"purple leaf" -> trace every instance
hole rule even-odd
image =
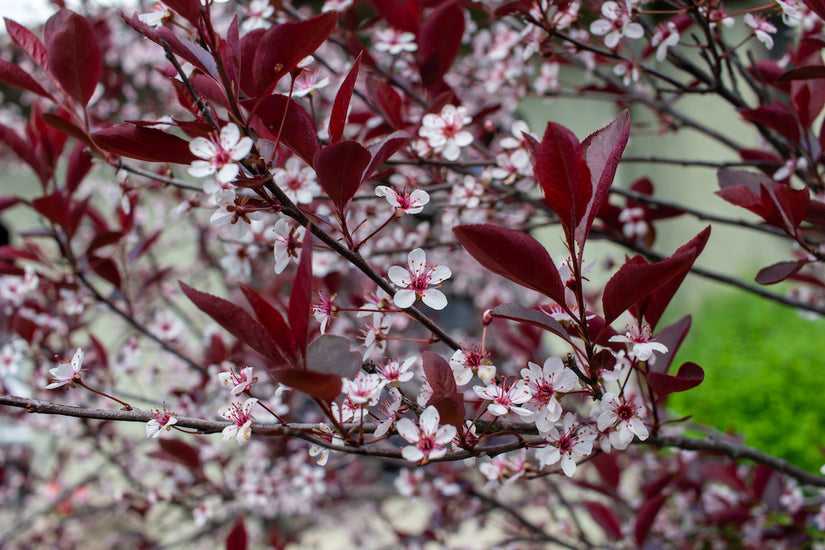
[[[488,312],[492,317],[510,320],[534,326],[553,333],[567,341],[573,343],[566,331],[553,317],[541,311],[523,306],[519,304],[512,303],[510,304],[503,304],[496,307]]]
[[[643,547],[656,516],[662,507],[667,498],[667,494],[657,494],[652,497],[647,499],[640,508],[636,516],[636,520],[634,532],[635,539],[639,548]]]
[[[49,72],[59,83],[65,92],[79,103],[85,106],[91,98],[100,78],[102,66],[102,52],[97,41],[97,36],[91,24],[83,17],[67,10],[61,10],[46,22],[47,36],[46,47],[47,51],[46,62]]]
[[[331,111],[329,125],[329,134],[331,143],[336,143],[341,140],[347,119],[348,111],[351,98],[353,93],[362,56],[359,54],[341,85],[336,95]]]
[[[778,283],[798,273],[803,267],[810,262],[806,259],[802,259],[804,260],[780,262],[761,269],[756,276],[755,281],[762,285],[769,285]]]
[[[310,165],[312,165],[314,157],[319,148],[319,143],[314,123],[308,112],[300,105],[286,96],[276,94],[267,96],[258,103],[256,113],[266,130],[270,132],[273,139],[279,139],[289,148]],[[255,102],[244,102],[244,107],[253,108]]]
[[[312,289],[312,240],[311,225],[307,225],[301,251],[301,255],[291,290],[288,311],[288,318],[297,350],[303,355],[306,351],[309,328],[309,320],[311,311]]]
[[[306,360],[308,370],[319,373],[332,374],[342,377],[351,379],[356,377],[361,368],[362,358],[359,352],[350,350],[350,340],[341,336],[327,334],[319,337],[307,347]]]
[[[297,360],[298,356],[295,343],[292,332],[280,312],[262,297],[253,290],[245,285],[241,285],[241,289],[253,310],[257,319],[269,334],[280,350],[283,356],[293,360]]]
[[[96,145],[108,152],[130,158],[153,162],[165,162],[183,164],[189,164],[196,158],[190,151],[188,142],[180,138],[157,129],[129,124],[122,124],[102,129],[93,133],[92,137]]]
[[[370,152],[356,141],[347,140],[322,148],[316,152],[313,162],[319,183],[324,191],[341,214],[345,213],[353,196],[355,195],[363,181],[364,173],[371,160]]]
[[[316,372],[294,368],[283,368],[269,371],[275,380],[285,385],[319,399],[330,402],[337,398],[341,394],[342,380],[340,376],[332,374]]]
[[[656,372],[648,372],[647,377],[648,383],[658,397],[663,397],[672,393],[682,392],[693,388],[699,385],[704,379],[704,370],[698,365],[691,362],[685,362],[679,369],[676,375],[669,375]]]

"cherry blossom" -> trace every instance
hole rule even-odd
[[[555,423],[560,418],[563,411],[558,399],[558,394],[570,392],[575,389],[578,379],[575,373],[564,365],[560,357],[549,357],[542,366],[532,362],[528,362],[528,368],[521,369],[521,376],[526,382],[530,395],[530,400],[526,403],[526,407],[531,410],[533,414],[522,416],[526,421],[535,423],[540,433],[548,433]]]
[[[340,435],[332,430],[329,425],[320,422],[318,426],[318,431],[315,435],[334,446],[343,444],[343,440]],[[313,443],[308,450],[309,455],[313,457],[318,457],[316,463],[320,466],[326,466],[330,456],[334,451],[328,447]]]
[[[800,3],[796,0],[773,0],[781,8],[783,22],[790,27],[797,27],[803,20],[803,16],[800,12]]]
[[[253,0],[250,4],[243,9],[247,17],[241,25],[241,31],[248,32],[261,28],[267,28],[271,25],[267,20],[274,14],[275,10],[268,0]]]
[[[495,416],[505,416],[510,412],[514,412],[520,416],[529,416],[533,414],[532,411],[524,407],[518,406],[527,402],[531,397],[527,384],[524,380],[519,380],[507,387],[503,381],[500,386],[496,381],[484,387],[480,386],[472,387],[477,396],[483,399],[492,401],[488,406],[486,411]]]
[[[159,438],[164,429],[170,431],[177,422],[176,413],[167,411],[165,405],[163,410],[155,410],[151,411],[152,417],[145,426],[146,438]]]
[[[395,293],[393,300],[396,306],[403,309],[411,307],[417,298],[421,298],[426,305],[437,310],[445,309],[447,302],[447,297],[436,287],[443,281],[451,277],[452,273],[448,267],[440,265],[427,266],[426,261],[426,255],[422,248],[417,248],[408,253],[408,267],[391,266],[388,271],[388,276],[392,283],[402,288]]]
[[[316,175],[314,170],[305,165],[298,157],[294,156],[287,159],[283,168],[278,167],[273,170],[273,178],[275,182],[294,203],[301,204],[310,204],[313,200],[321,191],[320,185],[316,181]]]
[[[330,81],[329,77],[325,76],[319,79],[319,74],[317,70],[313,71],[305,71],[296,79],[292,91],[292,96],[297,98],[313,95],[322,89],[329,85]]]
[[[756,37],[769,50],[773,48],[774,43],[772,35],[777,32],[777,28],[762,17],[750,13],[746,13],[743,19],[744,23],[753,30]]]
[[[603,431],[609,428],[614,428],[610,433],[610,442],[613,447],[619,450],[625,449],[632,441],[635,435],[641,440],[646,440],[650,434],[641,419],[641,415],[643,411],[643,406],[637,403],[634,395],[621,397],[611,392],[606,392],[603,397],[599,406],[597,420],[598,430]]]
[[[338,307],[333,303],[337,296],[335,293],[328,297],[323,291],[319,291],[318,293],[320,301],[312,305],[312,313],[315,319],[320,325],[320,330],[321,334],[325,334],[326,329],[328,325],[337,315]]]
[[[353,0],[326,0],[322,7],[322,12],[335,11],[342,11],[348,8],[353,4]]]
[[[561,432],[554,425],[545,438],[550,444],[537,450],[535,456],[542,466],[555,464],[561,460],[561,467],[564,474],[570,477],[575,473],[576,467],[575,457],[588,457],[592,451],[593,443],[597,436],[593,431],[586,427],[579,427],[574,414],[569,412],[564,416]]]
[[[456,435],[456,428],[451,425],[439,426],[440,418],[438,410],[433,406],[428,406],[421,414],[418,425],[408,418],[402,418],[396,424],[396,428],[399,434],[412,445],[406,446],[402,449],[402,456],[408,461],[425,463],[431,460],[440,458],[446,454],[448,445]]]
[[[670,21],[665,24],[659,25],[651,38],[651,46],[656,48],[656,57],[657,61],[662,62],[665,60],[668,48],[678,45],[680,37],[679,32],[674,22]]]
[[[250,391],[252,386],[258,379],[252,376],[253,367],[247,366],[237,373],[233,370],[217,373],[218,380],[224,384],[229,389],[232,396],[237,397],[246,391]]]
[[[240,170],[237,161],[243,160],[251,151],[253,144],[252,139],[246,136],[241,138],[240,129],[233,123],[229,123],[221,129],[219,136],[212,134],[209,139],[202,137],[195,138],[189,145],[190,151],[201,160],[196,160],[192,162],[188,170],[189,174],[195,177],[204,177],[217,172],[217,179],[222,183],[229,183],[236,178]]]
[[[423,208],[430,200],[430,196],[426,191],[419,189],[415,189],[410,192],[405,188],[402,193],[398,193],[395,189],[387,186],[380,185],[375,188],[375,194],[386,199],[389,204],[395,208],[395,214],[398,218],[406,214],[416,214],[421,212]]]
[[[348,400],[355,405],[360,405],[368,407],[374,406],[378,401],[382,390],[387,382],[381,376],[360,371],[354,379],[343,379],[342,393],[346,394]]]
[[[398,384],[409,381],[413,378],[414,374],[411,368],[418,359],[415,357],[409,357],[402,362],[397,359],[390,359],[385,362],[377,366],[377,373],[388,383],[398,386]]]
[[[384,437],[389,431],[396,419],[397,414],[401,407],[403,397],[400,391],[394,387],[390,387],[388,391],[390,399],[386,402],[382,401],[379,405],[381,412],[385,415],[385,419],[379,423],[373,435],[377,439]]]
[[[386,349],[386,341],[387,335],[392,327],[392,322],[389,317],[380,313],[374,313],[370,319],[364,325],[364,358],[374,354],[383,354]]]
[[[658,342],[653,341],[650,328],[647,323],[642,323],[641,326],[637,323],[629,325],[625,336],[619,335],[612,336],[608,341],[632,344],[631,352],[636,359],[640,361],[646,361],[650,359],[654,352],[664,353],[668,353],[668,348],[664,345]]]
[[[644,36],[644,29],[639,23],[631,21],[632,16],[633,4],[631,0],[605,1],[601,6],[602,18],[595,21],[590,25],[590,32],[598,36],[605,36],[605,45],[609,48],[615,48],[623,37],[637,39]]]
[[[237,239],[241,239],[245,238],[253,222],[262,220],[262,213],[253,209],[247,205],[249,197],[245,195],[241,196],[236,196],[234,189],[218,189],[213,196],[215,202],[218,208],[213,214],[210,219],[210,223],[217,227],[230,226],[233,234]]]
[[[232,422],[222,430],[222,439],[225,443],[234,437],[239,445],[245,445],[251,437],[252,423],[253,418],[251,414],[251,408],[258,403],[258,399],[254,398],[248,398],[242,403],[239,401],[234,401],[228,406],[223,407],[217,412],[220,416]]]
[[[286,218],[280,218],[275,226],[266,232],[267,239],[274,241],[273,250],[273,254],[275,261],[274,270],[277,275],[284,271],[291,261],[298,262],[300,255],[300,251],[305,233],[305,228],[291,223]]]
[[[649,230],[648,224],[645,220],[645,212],[643,208],[639,207],[623,208],[618,217],[618,221],[622,223],[622,232],[624,236],[630,239],[642,238],[648,234]]]
[[[151,27],[157,27],[172,20],[175,14],[161,1],[157,1],[152,7],[150,12],[138,14],[138,19],[145,24]]]
[[[403,52],[414,52],[419,48],[415,42],[415,34],[390,28],[376,30],[374,36],[375,45],[374,46],[377,51],[389,53],[391,55],[397,55]]]
[[[462,386],[468,383],[474,375],[479,377],[484,384],[489,384],[495,376],[496,372],[496,367],[489,358],[490,353],[483,351],[480,347],[475,346],[466,350],[462,348],[454,352],[450,359],[449,364],[453,372],[457,385]]]
[[[472,119],[467,115],[464,107],[457,107],[449,103],[443,107],[439,114],[429,113],[423,116],[421,128],[419,130],[419,136],[427,140],[429,147],[443,155],[446,160],[455,161],[460,156],[461,148],[470,145],[473,140],[472,134],[464,129],[464,126],[470,123]]]
[[[486,487],[491,489],[497,485],[512,483],[523,476],[527,469],[526,452],[525,448],[516,452],[498,455],[487,461],[480,464],[479,469],[480,473],[489,481]]]
[[[70,362],[65,360],[60,361],[57,367],[50,369],[50,374],[53,380],[51,383],[44,387],[44,389],[55,389],[64,386],[69,386],[74,387],[76,382],[81,382],[81,371],[84,355],[82,348],[78,348]]]

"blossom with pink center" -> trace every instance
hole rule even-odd
[[[213,198],[218,208],[212,215],[210,219],[210,223],[217,227],[229,225],[235,238],[242,239],[246,237],[251,225],[253,222],[262,220],[263,216],[261,212],[257,211],[252,207],[246,206],[249,200],[249,196],[236,196],[235,191],[231,189],[220,189],[215,192]]]
[[[411,357],[406,359],[402,362],[397,359],[391,359],[377,366],[377,373],[388,383],[396,386],[400,383],[406,382],[412,379],[414,372],[410,369],[416,361],[416,357]]]
[[[636,359],[640,361],[646,361],[650,359],[654,352],[664,353],[668,353],[668,348],[664,345],[658,342],[652,337],[650,328],[647,323],[642,323],[640,328],[638,322],[629,326],[625,336],[617,335],[611,337],[608,341],[632,344],[631,352]]]
[[[316,175],[314,170],[308,166],[304,165],[302,161],[297,157],[294,156],[287,159],[283,168],[278,167],[273,170],[273,177],[274,181],[285,194],[294,202],[298,204],[310,204],[313,200],[321,191],[320,185],[316,181]]]
[[[452,273],[448,267],[439,265],[427,266],[425,252],[420,247],[411,251],[408,255],[408,267],[391,266],[388,271],[388,276],[392,283],[401,288],[394,294],[393,301],[397,307],[404,309],[412,306],[417,298],[421,298],[426,305],[439,311],[448,305],[446,296],[437,288],[441,282],[451,277]]]
[[[320,330],[321,334],[325,334],[325,331],[329,323],[337,316],[338,307],[333,303],[338,294],[332,294],[331,296],[327,297],[324,292],[320,291],[318,293],[320,301],[312,306],[311,310],[316,321],[320,323]]]
[[[162,2],[158,0],[148,13],[138,14],[138,19],[147,26],[153,27],[157,27],[172,20],[175,14]]]
[[[326,0],[322,7],[322,12],[335,11],[342,11],[348,8],[353,4],[353,0]]]
[[[241,25],[241,30],[245,32],[249,32],[256,29],[263,28],[267,28],[271,25],[268,20],[274,13],[274,6],[270,5],[269,0],[253,0],[244,10],[247,17]]]
[[[146,438],[159,438],[165,428],[169,432],[173,425],[177,423],[176,413],[168,411],[164,405],[164,410],[153,410],[151,413],[152,417],[145,426]]]
[[[305,228],[301,226],[290,223],[287,219],[282,218],[278,220],[273,228],[269,229],[266,233],[266,239],[274,241],[273,252],[275,263],[274,270],[277,275],[284,271],[291,261],[297,263],[300,257],[300,251],[305,233]]]
[[[443,457],[447,451],[447,446],[456,435],[456,428],[451,425],[439,426],[440,418],[438,410],[433,406],[429,406],[421,413],[418,426],[410,418],[402,418],[395,424],[399,435],[413,445],[405,446],[402,450],[402,456],[408,461],[425,463],[429,461]]]
[[[423,208],[430,200],[429,194],[425,191],[420,189],[415,189],[410,192],[405,187],[401,194],[391,187],[379,185],[375,190],[375,194],[386,199],[389,204],[395,208],[395,216],[400,217],[406,214],[416,214],[421,212]]]
[[[374,353],[381,354],[386,350],[386,342],[387,336],[392,326],[392,322],[389,317],[380,313],[374,313],[371,318],[364,325],[364,347],[365,345],[364,358]]]
[[[459,107],[449,104],[444,106],[439,114],[429,113],[424,115],[419,133],[420,137],[426,139],[429,147],[443,155],[446,160],[455,161],[460,156],[461,148],[470,145],[473,140],[472,134],[464,129],[464,126],[470,123],[472,119],[466,113],[465,107]]]
[[[666,57],[668,48],[678,45],[680,37],[678,29],[674,22],[670,21],[665,24],[660,24],[655,30],[651,38],[651,46],[656,48],[656,59],[660,62],[664,61]]]
[[[800,10],[802,7],[797,0],[774,0],[774,3],[778,5],[781,9],[783,22],[789,27],[795,27],[802,23],[804,18]]]
[[[239,445],[245,445],[251,437],[252,423],[253,418],[251,414],[251,409],[259,400],[255,398],[248,398],[242,403],[239,401],[233,401],[229,406],[223,407],[217,412],[220,416],[232,422],[222,430],[222,440],[226,442],[235,437]]]
[[[527,466],[526,455],[526,449],[522,449],[514,454],[501,454],[494,457],[488,461],[483,463],[479,467],[480,472],[488,481],[490,485],[494,484],[498,485],[511,483],[523,476],[526,471]]]
[[[44,387],[44,389],[55,389],[64,386],[69,386],[74,387],[76,382],[81,382],[81,371],[84,354],[81,348],[77,348],[76,352],[70,362],[65,360],[60,361],[57,367],[50,369],[50,374],[53,380],[51,383]]]
[[[526,382],[523,380],[518,380],[507,388],[503,382],[500,386],[495,381],[485,387],[479,386],[475,386],[473,389],[477,396],[483,399],[493,401],[487,406],[487,411],[494,416],[505,416],[510,412],[514,412],[520,416],[527,416],[532,415],[532,411],[526,408],[519,406],[530,400],[531,395]]]
[[[347,379],[343,379],[342,392],[346,394],[348,399],[352,404],[370,407],[377,404],[379,398],[382,390],[387,382],[377,374],[371,374],[361,371],[353,380]]]
[[[314,434],[320,439],[322,439],[334,446],[343,444],[343,440],[339,434],[335,432],[326,424],[320,423],[318,427],[318,432]],[[329,457],[334,451],[328,447],[317,444],[312,444],[308,451],[309,455],[313,457],[318,457],[316,463],[320,466],[324,466],[328,463]]]
[[[565,475],[571,477],[576,469],[575,457],[587,457],[592,452],[593,442],[597,436],[594,431],[586,427],[580,427],[576,421],[573,413],[567,412],[564,417],[561,433],[554,425],[545,437],[549,444],[537,450],[535,456],[542,466],[555,464],[561,460],[561,468]]]
[[[482,350],[477,345],[467,350],[463,349],[456,350],[450,359],[449,364],[453,372],[457,385],[462,386],[468,383],[474,375],[479,377],[484,384],[489,384],[495,376],[496,372],[496,368],[493,363],[489,358],[489,353]]]
[[[534,422],[540,433],[548,433],[561,416],[563,410],[558,400],[558,393],[567,393],[575,389],[578,379],[575,373],[564,365],[560,357],[549,357],[542,366],[532,362],[528,362],[528,368],[520,370],[522,378],[526,383],[531,396],[526,406],[532,413],[523,417],[527,422]]]
[[[777,32],[777,28],[765,19],[750,13],[746,13],[743,18],[744,24],[752,29],[757,39],[769,50],[773,48],[774,43],[772,35]]]
[[[647,440],[649,433],[640,416],[644,410],[643,406],[636,402],[635,396],[619,396],[611,392],[604,394],[599,407],[597,422],[598,429],[602,431],[613,428],[610,434],[610,442],[613,447],[619,450],[625,449],[632,441],[635,435],[641,440]]]
[[[252,386],[258,379],[252,376],[253,368],[248,366],[241,370],[239,374],[231,370],[217,374],[219,380],[229,389],[233,397],[237,397],[246,391],[250,391]]]
[[[385,419],[378,424],[373,436],[377,439],[381,438],[388,433],[394,422],[402,404],[402,394],[397,388],[391,387],[388,392],[390,397],[389,401],[379,403],[379,410],[385,415]]]
[[[461,183],[456,183],[452,189],[449,202],[452,204],[469,208],[476,208],[481,203],[481,199],[485,192],[484,184],[476,177],[467,174]]]
[[[391,55],[397,55],[403,52],[413,52],[417,50],[418,46],[415,41],[415,34],[390,28],[376,30],[373,37],[375,50],[389,53]]]
[[[629,208],[624,208],[620,213],[617,220],[622,223],[622,232],[625,237],[630,239],[643,238],[649,232],[649,228],[648,224],[645,220],[645,212],[643,208],[639,207],[633,207]]]
[[[590,33],[599,36],[605,36],[604,44],[609,48],[615,48],[623,37],[634,39],[644,37],[644,28],[638,23],[632,21],[633,2],[629,0],[605,1],[601,6],[601,18],[590,24]]]
[[[217,172],[217,179],[222,183],[228,183],[234,180],[240,171],[237,162],[243,160],[251,151],[253,144],[252,139],[247,136],[241,137],[239,128],[233,123],[228,123],[221,130],[219,135],[211,135],[210,138],[200,137],[194,139],[189,146],[190,152],[200,159],[192,162],[188,170],[189,174],[195,177],[204,177]]]
[[[329,85],[329,77],[318,78],[318,71],[305,71],[296,79],[292,91],[292,97],[302,97],[315,94],[319,90],[324,88]]]

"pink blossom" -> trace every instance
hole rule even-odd
[[[378,375],[382,377],[386,382],[397,386],[400,383],[407,382],[413,378],[414,374],[411,368],[418,358],[410,357],[401,362],[397,359],[391,359],[377,366]]]
[[[201,160],[196,160],[192,162],[188,170],[189,174],[195,177],[204,177],[217,172],[217,179],[223,183],[228,183],[234,180],[240,171],[237,162],[243,160],[251,150],[254,142],[248,137],[241,137],[239,128],[233,123],[229,123],[222,128],[219,135],[212,134],[209,139],[202,137],[195,138],[189,145],[190,151]]]
[[[750,13],[746,13],[743,19],[744,23],[753,30],[756,37],[769,50],[773,48],[774,43],[772,35],[777,32],[777,28],[765,19]]]
[[[378,374],[371,374],[361,371],[353,380],[347,379],[343,380],[342,392],[346,394],[350,402],[356,405],[360,405],[370,407],[377,404],[379,398],[382,390],[386,383]]]
[[[555,464],[561,460],[561,468],[565,475],[571,477],[576,469],[575,457],[587,457],[592,451],[593,442],[597,436],[592,430],[586,427],[580,428],[573,413],[567,412],[564,417],[561,433],[554,425],[545,438],[550,444],[537,450],[535,456],[542,466]]]
[[[396,306],[403,309],[411,307],[417,298],[421,298],[426,305],[439,311],[447,306],[447,298],[437,287],[439,283],[451,277],[452,273],[448,267],[439,265],[427,266],[425,253],[420,247],[411,251],[408,255],[408,267],[391,266],[388,271],[388,278],[397,286],[402,288],[395,293],[393,300]]]
[[[462,386],[468,383],[474,375],[479,377],[484,384],[489,384],[495,376],[496,372],[496,368],[493,363],[489,358],[489,353],[482,350],[478,346],[474,346],[468,350],[462,349],[456,350],[450,359],[449,363],[457,384]]]
[[[423,117],[421,127],[419,131],[419,136],[427,140],[430,147],[443,155],[446,160],[455,161],[460,155],[461,148],[470,145],[473,140],[472,134],[464,129],[464,126],[470,123],[472,119],[466,113],[465,107],[459,107],[449,104],[444,106],[439,114],[428,113]]]
[[[177,422],[176,413],[167,411],[165,405],[163,410],[153,410],[151,413],[152,417],[145,426],[146,438],[159,438],[165,428],[168,432]]]
[[[402,418],[396,424],[398,434],[413,445],[405,446],[402,450],[402,456],[407,460],[413,462],[426,462],[443,457],[447,451],[447,446],[456,435],[456,428],[451,425],[439,426],[440,416],[437,409],[433,406],[428,406],[421,414],[418,425],[408,418]]]
[[[511,453],[498,455],[486,462],[483,462],[479,467],[480,473],[488,480],[489,484],[494,484],[511,483],[522,477],[526,471],[527,465],[525,449],[521,449],[515,453]]]
[[[590,33],[599,36],[605,36],[605,45],[609,48],[615,48],[623,37],[634,39],[644,37],[644,28],[638,23],[631,21],[632,17],[633,4],[631,0],[605,1],[601,6],[602,18],[595,21],[590,25]]]
[[[532,411],[526,408],[518,406],[530,400],[531,396],[526,383],[524,380],[518,380],[507,388],[503,383],[500,385],[494,381],[485,387],[479,386],[475,386],[473,389],[477,396],[483,399],[493,401],[487,406],[487,411],[494,416],[505,416],[510,412],[514,412],[520,416],[527,416],[532,415]]]
[[[238,373],[233,370],[222,372],[218,374],[218,379],[229,389],[232,396],[237,397],[246,391],[250,391],[252,386],[258,379],[252,376],[253,367],[247,366]]]
[[[248,6],[243,9],[247,17],[241,25],[241,30],[245,32],[249,32],[256,29],[263,28],[267,28],[271,25],[268,20],[274,13],[274,6],[270,5],[269,0],[253,0]]]
[[[321,334],[325,334],[325,331],[328,325],[337,315],[338,310],[337,306],[333,303],[337,295],[333,293],[331,296],[327,297],[324,292],[320,291],[318,292],[320,301],[317,303],[312,305],[312,312],[316,321],[320,323],[320,330]]]
[[[172,20],[175,14],[161,1],[157,1],[153,6],[150,11],[146,13],[138,14],[138,19],[147,26],[153,27],[157,27]]]
[[[287,219],[280,218],[273,228],[267,230],[266,235],[268,240],[274,241],[273,252],[275,263],[274,270],[277,275],[284,271],[291,261],[298,262],[305,232],[304,227],[290,223]]]
[[[303,97],[313,95],[319,90],[324,88],[329,85],[330,80],[329,77],[318,78],[318,70],[314,71],[304,71],[296,80],[292,92],[292,97]]]
[[[620,213],[617,220],[623,224],[622,229],[624,236],[630,239],[643,238],[649,232],[649,228],[648,224],[645,220],[645,212],[643,208],[639,207],[634,207],[630,208],[624,208]]]
[[[635,435],[641,440],[647,440],[649,433],[640,416],[644,410],[642,405],[638,404],[634,396],[619,396],[611,392],[604,394],[599,407],[599,413],[597,419],[598,430],[603,431],[609,428],[614,428],[610,433],[610,442],[613,447],[619,450],[625,449],[632,441]]]
[[[376,30],[374,34],[375,49],[382,52],[386,52],[392,55],[397,55],[403,52],[413,52],[417,50],[418,46],[415,42],[415,33],[401,31],[391,28]]]
[[[259,400],[255,398],[248,398],[242,403],[238,401],[233,401],[229,406],[223,407],[217,412],[220,416],[232,422],[222,430],[222,440],[226,442],[235,437],[239,445],[245,445],[251,437],[252,423],[253,418],[251,414],[251,409]]]
[[[44,387],[44,389],[55,389],[66,385],[74,387],[76,382],[81,382],[81,371],[84,354],[82,348],[78,348],[70,362],[65,360],[60,361],[57,367],[50,369],[50,374],[53,380],[51,383]]]
[[[666,57],[668,48],[678,45],[680,37],[679,32],[674,22],[670,21],[665,24],[659,25],[651,38],[651,46],[656,48],[656,59],[660,62],[664,61]]]
[[[615,342],[620,342],[632,344],[631,354],[640,361],[646,361],[650,359],[654,352],[664,353],[668,353],[668,348],[661,343],[653,341],[649,325],[645,322],[640,325],[636,323],[629,326],[625,336],[617,335],[611,337],[608,341]]]
[[[521,369],[521,376],[525,381],[531,397],[526,406],[533,413],[524,416],[526,421],[535,422],[536,426],[540,433],[548,433],[561,416],[563,411],[558,399],[558,394],[570,392],[575,389],[578,379],[575,373],[564,365],[559,357],[550,357],[540,366],[532,362],[528,362],[528,368]]]
[[[316,181],[316,175],[314,170],[305,164],[297,157],[294,156],[287,159],[283,168],[278,167],[273,170],[273,177],[274,181],[292,201],[298,204],[310,204],[316,195],[320,194],[321,190],[320,186]]]
[[[429,194],[425,191],[420,189],[415,189],[410,192],[405,188],[401,194],[391,187],[379,185],[375,190],[375,194],[385,198],[390,205],[394,207],[396,216],[400,217],[406,214],[416,214],[421,212],[423,208],[430,200]]]

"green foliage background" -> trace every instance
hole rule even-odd
[[[693,361],[705,368],[706,380],[697,388],[672,396],[669,404],[676,415],[693,414],[694,420],[743,435],[745,444],[786,459],[799,466],[816,473],[825,461],[825,409],[821,400],[825,394],[825,320],[804,318],[791,308],[743,293],[723,293],[710,295],[698,310],[693,312],[693,325],[674,363],[673,370],[684,361]]]

